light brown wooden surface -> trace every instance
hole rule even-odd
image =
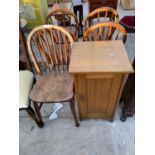
[[[83,42],[73,43],[73,47],[71,56],[71,60],[69,68],[69,72],[72,73],[78,73],[76,74],[83,73],[129,73],[133,72],[133,69],[130,61],[128,57],[127,52],[124,45],[122,41],[98,41],[94,42]]]
[[[88,118],[101,118],[106,119],[112,121],[114,117],[119,101],[120,96],[124,85],[126,75],[133,72],[133,69],[127,54],[126,50],[122,41],[99,41],[95,42],[85,42],[73,43],[73,50],[71,56],[71,60],[69,70],[70,73],[74,75],[75,82],[75,86],[77,98],[79,115],[80,120]]]
[[[75,75],[77,96],[78,102],[79,116],[81,120],[85,119],[86,118],[102,118],[110,120],[112,120],[115,113],[115,109],[117,106],[118,101],[117,99],[121,88],[123,76],[123,74],[113,74],[113,76],[109,76],[109,74],[104,73],[100,74],[93,73],[89,74],[82,74]],[[88,75],[92,75],[94,76],[90,76],[88,79]]]
[[[66,73],[67,74],[62,74],[55,76],[54,74],[48,73],[50,74],[39,76],[39,77],[30,94],[30,98],[34,101],[39,102],[47,102],[45,103],[52,102],[59,102],[66,101],[72,98],[73,96],[73,79],[70,75]]]

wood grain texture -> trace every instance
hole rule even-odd
[[[73,43],[73,47],[71,56],[71,60],[69,68],[69,72],[72,73],[78,74],[81,73],[125,73],[123,72],[131,73],[134,71],[130,61],[128,57],[127,52],[122,41],[97,41],[95,42],[83,42]]]
[[[113,120],[119,101],[120,96],[122,92],[123,87],[125,83],[126,77],[128,74],[133,72],[133,69],[122,41],[98,41],[96,42],[81,42],[73,44],[73,49],[71,57],[71,61],[69,71],[73,76],[74,74],[76,92],[78,104],[79,117],[81,121],[82,120],[88,118],[100,118],[107,119],[111,121]]]
[[[107,110],[107,116],[108,114],[111,118],[111,122],[113,119],[114,115],[116,111],[116,109],[118,105],[119,101],[118,99],[121,92],[121,89],[123,85],[122,84],[123,74],[115,74],[115,78],[113,78],[113,85],[111,86],[111,90],[109,96],[109,108]]]
[[[108,99],[109,91],[111,87],[111,81],[113,80],[109,79],[90,79],[88,80],[87,78],[87,101],[89,104],[88,109],[88,113],[94,113],[96,112],[103,113],[101,112],[105,113],[107,109]]]
[[[77,86],[76,88],[78,92],[78,107],[79,115],[81,120],[87,118],[102,118],[110,120],[112,120],[115,113],[115,109],[117,106],[115,105],[118,105],[118,100],[117,100],[120,89],[122,84],[122,80],[123,74],[116,74],[114,73],[112,77],[104,76],[106,77],[105,79],[103,75],[101,78],[100,74],[91,73],[90,75],[95,75],[92,79],[88,78],[87,79],[88,75],[89,74],[80,74],[76,75],[76,80]],[[101,73],[104,75],[106,75],[106,73]]]
[[[50,74],[39,76],[36,83],[33,88],[30,94],[30,98],[34,101],[39,102],[53,102],[66,101],[72,98],[73,96],[73,77],[66,73],[55,76],[55,75],[50,73]]]
[[[28,36],[27,43],[29,51],[29,54],[31,58],[34,65],[35,69],[38,74],[43,74],[43,72],[45,72],[53,70],[57,71],[58,70],[64,70],[64,67],[67,66],[67,68],[70,61],[70,56],[73,42],[73,38],[71,36],[66,30],[61,27],[53,25],[43,25],[35,28],[30,32]],[[39,64],[40,61],[42,65],[40,67]]]
[[[72,112],[76,127],[80,126],[79,125],[77,117],[75,110],[74,101],[73,82],[73,78],[68,73],[68,68],[70,61],[70,57],[72,49],[73,39],[71,35],[63,28],[59,26],[51,25],[44,25],[36,27],[32,30],[28,36],[27,42],[30,55],[38,76],[37,80],[30,94],[30,97],[33,102],[34,100],[34,105],[37,116],[40,121],[43,125],[40,109],[42,107],[37,105],[40,104],[47,103],[64,102],[69,102],[71,111]]]

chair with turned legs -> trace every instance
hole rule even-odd
[[[30,97],[31,99],[34,103],[34,107],[36,111],[39,121],[43,123],[42,116],[40,110],[42,106],[44,103],[49,104],[60,102],[65,102],[63,103],[69,102],[71,111],[77,128],[79,126],[79,124],[75,109],[75,97],[73,86],[73,78],[72,76],[68,74],[68,69],[70,61],[70,56],[72,49],[73,39],[71,35],[63,28],[59,26],[53,25],[44,25],[36,27],[32,30],[28,36],[27,42],[29,54],[34,66],[37,78],[36,83],[33,87],[32,92],[31,90]]]

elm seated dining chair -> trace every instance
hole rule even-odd
[[[78,28],[79,24],[78,26],[78,20],[75,14],[70,10],[66,8],[57,7],[53,9],[47,16],[45,22],[47,24],[51,24],[60,26],[64,28],[70,33],[74,40],[75,41],[77,41],[77,36]]]
[[[19,71],[19,110],[25,110],[29,115],[36,123],[39,126],[37,127],[42,127],[43,124],[40,122],[39,121],[34,111],[30,105],[30,103],[29,94],[32,88],[33,83],[34,79],[34,77],[33,73],[27,70],[23,70],[25,71]]]
[[[86,41],[93,41],[110,40],[122,40],[124,44],[126,41],[127,36],[125,28],[120,25],[119,23],[111,22],[105,22],[103,23],[99,23],[92,26],[87,30],[84,34],[83,40]]]
[[[77,128],[79,126],[79,124],[75,109],[75,97],[73,83],[73,78],[72,76],[68,74],[68,66],[69,68],[71,50],[72,50],[73,39],[69,33],[64,29],[61,27],[54,25],[44,25],[36,27],[32,30],[28,36],[27,42],[29,54],[32,61],[37,74],[37,78],[36,83],[33,87],[32,92],[31,90],[30,97],[31,99],[34,103],[34,107],[36,111],[36,113],[39,119],[39,121],[43,123],[41,114],[40,109],[43,103],[50,103],[65,102],[69,102],[71,111]]]
[[[112,21],[110,22],[115,22],[119,23],[119,21],[120,21],[118,12],[114,9],[110,7],[100,7],[102,8],[98,8],[89,13],[89,14],[84,21],[84,34],[87,30],[88,29],[95,24],[105,22],[107,22]]]

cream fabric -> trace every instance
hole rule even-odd
[[[19,108],[27,108],[29,104],[29,94],[32,87],[34,76],[32,72],[26,70],[24,71],[19,71]]]

